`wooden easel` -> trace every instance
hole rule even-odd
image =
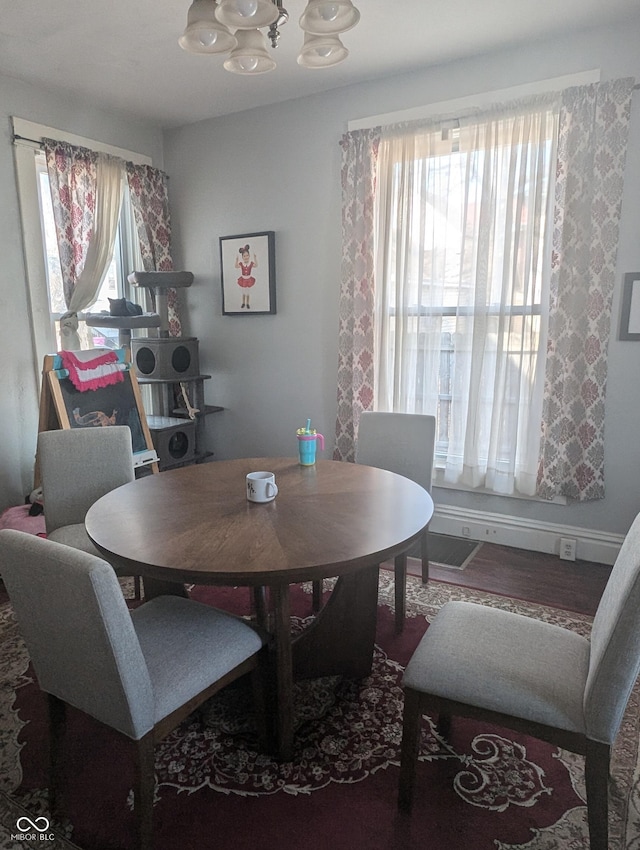
[[[157,457],[149,430],[135,373],[128,362],[127,352],[121,348],[117,352],[121,363],[126,363],[128,367],[123,373],[124,380],[120,383],[106,387],[80,393],[75,390],[58,355],[46,355],[43,363],[38,432],[79,427],[95,427],[88,422],[92,417],[81,411],[90,409],[96,423],[103,422],[110,424],[127,424],[131,426],[135,468],[148,467],[155,473],[159,472]],[[36,455],[34,479],[34,489],[40,485],[39,460]]]

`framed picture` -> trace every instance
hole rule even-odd
[[[267,231],[232,236],[220,237],[221,282],[222,286],[222,311],[224,315],[255,315],[276,313],[275,269],[275,231]]]
[[[640,273],[625,273],[624,282],[619,339],[624,340],[640,341]]]

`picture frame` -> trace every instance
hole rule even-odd
[[[620,340],[634,341],[640,341],[640,273],[625,273],[622,301],[619,337]]]
[[[275,252],[275,231],[259,232],[220,237],[220,253],[222,300],[222,313],[229,316],[276,314]]]

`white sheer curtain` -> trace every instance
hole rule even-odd
[[[545,270],[549,268],[547,215],[555,154],[558,109],[555,95],[505,106],[447,123],[437,121],[427,127],[390,127],[382,131],[378,161],[376,287],[376,405],[377,409],[435,414],[438,420],[436,457],[444,467],[445,482],[507,494],[534,495],[539,455],[548,288]]]
[[[81,272],[77,279],[68,308],[70,312],[79,312],[92,305],[95,300],[112,259],[121,207],[124,181],[124,164],[122,160],[99,152],[96,163],[96,178],[93,232],[87,247],[85,262]]]

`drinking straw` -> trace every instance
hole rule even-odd
[[[306,433],[309,434],[311,433],[311,418],[307,419],[306,428]]]

